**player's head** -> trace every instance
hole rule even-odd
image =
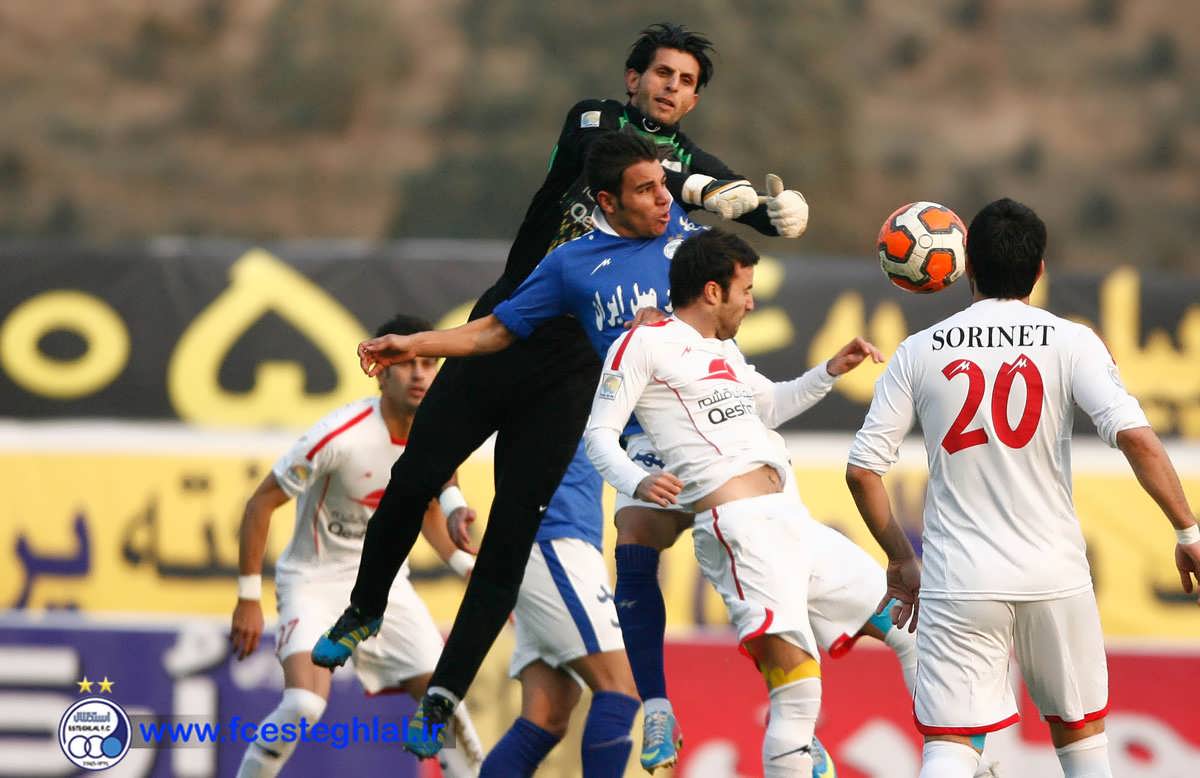
[[[966,271],[976,292],[987,298],[1021,299],[1029,296],[1043,269],[1043,260],[1047,239],[1046,225],[1031,208],[1004,197],[987,205],[972,220],[967,233],[967,260]]]
[[[672,303],[676,312],[687,308],[702,313],[715,328],[716,338],[727,339],[735,336],[744,317],[754,306],[752,292],[754,269],[760,256],[746,241],[734,234],[714,228],[691,236],[679,246],[671,263],[669,273]]]
[[[439,360],[429,357],[421,357],[411,360],[391,365],[382,371],[377,378],[383,400],[399,413],[413,413],[424,397],[436,373]],[[433,329],[432,323],[418,317],[399,314],[377,327],[375,338],[388,334],[408,335]]]
[[[633,133],[613,132],[594,142],[585,161],[585,173],[589,187],[598,205],[615,231],[625,237],[653,238],[663,234],[669,223],[672,198],[666,187],[666,177],[653,142]]]
[[[681,25],[663,22],[646,27],[632,46],[626,61],[626,88],[631,102],[647,117],[657,123],[668,126],[677,124],[698,103],[699,91],[712,78],[713,66],[710,55],[714,45],[705,36],[691,32]]]

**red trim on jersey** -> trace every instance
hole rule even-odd
[[[406,438],[401,439],[390,435],[389,433],[390,440],[393,445],[403,446],[407,446],[408,439]]]
[[[674,393],[688,417],[694,429],[701,438],[714,448],[718,455],[723,455],[718,446],[709,439],[700,431],[693,418],[690,411],[677,391],[666,382],[654,376],[653,381],[666,387]]]
[[[919,732],[927,736],[946,735],[971,736],[985,734],[1005,728],[1019,721],[1020,717],[1018,713],[1014,713],[1009,717],[999,722],[993,724],[971,727],[937,727],[924,725],[918,720],[914,709],[913,719]]]
[[[611,370],[618,370],[624,353],[633,334],[639,326],[654,327],[659,327],[663,326],[671,321],[671,316],[660,321],[647,324],[634,325],[622,338],[621,344],[614,356],[613,361],[610,367]]]
[[[326,475],[325,484],[313,515],[313,538],[315,554],[319,557],[320,550],[319,545],[318,529],[319,515],[331,482],[331,475]]]
[[[634,325],[623,337],[611,364],[610,369],[615,371],[619,369],[622,358],[632,336],[640,325]]]
[[[713,517],[713,525],[714,531],[719,541],[725,549],[729,557],[731,571],[739,598],[743,600],[745,599],[744,595],[737,572],[736,563],[730,547],[724,538],[719,528],[719,517],[715,507],[711,509]],[[770,618],[766,621],[769,625]],[[759,629],[765,629],[765,626]]]
[[[765,616],[762,624],[738,643],[738,651],[744,656],[754,663],[756,669],[758,669],[758,664],[756,660],[746,647],[746,643],[763,635],[773,622],[773,611],[770,609],[765,609]]]
[[[1065,721],[1062,717],[1049,715],[1043,716],[1047,721],[1059,723],[1068,729],[1076,730],[1081,729],[1088,723],[1104,718],[1108,715],[1110,706],[1107,703],[1101,710],[1086,714],[1081,720],[1075,721]]]
[[[828,649],[828,652],[831,658],[838,659],[845,657],[853,648],[860,636],[851,636],[844,633],[836,639]]]
[[[374,408],[367,408],[357,415],[337,428],[328,433],[322,438],[310,449],[306,455],[306,459],[311,461],[316,454],[328,443],[333,439],[358,423],[368,416],[373,412]]]

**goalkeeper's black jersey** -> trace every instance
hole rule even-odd
[[[579,102],[569,110],[553,153],[547,176],[531,202],[509,252],[503,277],[481,300],[472,317],[486,315],[494,305],[507,297],[532,271],[546,254],[560,244],[579,236],[591,229],[591,214],[595,204],[584,178],[584,161],[591,144],[610,131],[637,132],[655,141],[668,178],[668,187],[676,201],[687,210],[696,208],[682,202],[682,184],[690,173],[701,173],[719,179],[740,178],[719,159],[699,148],[676,127],[663,127],[646,118],[634,106],[613,100],[591,99]],[[764,208],[760,207],[739,220],[766,234],[775,235]]]

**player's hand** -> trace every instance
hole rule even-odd
[[[260,602],[256,600],[245,600],[239,599],[233,614],[231,629],[231,641],[236,659],[241,660],[252,654],[257,647],[264,628],[264,620]]]
[[[1184,591],[1190,594],[1196,591],[1198,604],[1200,604],[1200,543],[1176,544],[1175,560]]]
[[[806,231],[809,219],[809,206],[801,193],[795,190],[785,190],[781,178],[773,173],[766,176],[766,198],[760,198],[760,202],[765,202],[770,222],[782,238],[798,238]]]
[[[839,376],[852,370],[868,358],[877,363],[882,363],[884,359],[882,354],[876,346],[861,337],[855,337],[832,357],[826,364],[826,370],[832,376]]]
[[[886,573],[887,590],[876,611],[879,615],[893,598],[900,602],[899,606],[893,606],[890,614],[892,622],[896,627],[901,628],[907,623],[909,632],[915,632],[917,627],[919,607],[918,597],[920,586],[921,573],[919,564],[915,558],[897,562],[889,562]]]
[[[678,494],[682,491],[683,483],[675,476],[664,471],[660,471],[646,476],[639,484],[634,493],[634,497],[642,501],[655,503],[662,507],[667,508],[676,503]]]
[[[471,544],[470,526],[476,519],[477,515],[475,510],[464,506],[454,509],[446,519],[449,536],[457,548],[470,554],[477,555],[479,550]]]
[[[360,343],[357,350],[361,368],[369,377],[375,377],[390,365],[411,360],[417,358],[414,336],[388,334],[383,336],[367,340]]]
[[[625,322],[623,326],[628,330],[635,326],[639,326],[653,323],[664,320],[668,318],[666,314],[657,308],[651,307],[643,307],[637,311],[633,320]]]
[[[682,193],[684,202],[702,207],[706,210],[717,214],[726,220],[737,219],[759,207],[759,197],[752,184],[745,179],[720,180],[701,174],[693,174],[685,180]]]

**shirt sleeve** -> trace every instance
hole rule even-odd
[[[295,442],[289,450],[274,463],[272,471],[279,485],[286,494],[293,498],[297,497],[307,488],[336,467],[337,448],[327,443],[327,438],[333,428],[328,419],[322,419]]]
[[[619,444],[620,435],[650,380],[652,373],[649,356],[644,339],[636,337],[639,328],[635,327],[610,346],[593,401],[591,413],[585,434],[585,443],[588,455],[598,472],[621,493],[632,496],[647,473],[629,458]]]
[[[567,312],[565,301],[565,285],[563,281],[561,251],[557,249],[544,258],[511,296],[493,309],[493,313],[513,334],[522,339],[528,338],[540,324]]]
[[[1102,439],[1110,446],[1115,447],[1117,434],[1123,430],[1151,426],[1138,401],[1125,388],[1121,381],[1118,369],[1110,353],[1099,337],[1090,328],[1082,327],[1072,350],[1071,389],[1074,400],[1090,417]]]
[[[745,362],[747,370],[745,382],[751,385],[760,417],[767,427],[773,429],[806,411],[826,396],[832,388],[836,379],[828,373],[824,362],[791,381],[773,382],[761,374],[751,365]]]
[[[912,425],[914,416],[914,406],[911,382],[907,362],[906,341],[896,351],[880,379],[876,383],[873,399],[863,425],[856,435],[849,454],[849,463],[880,474],[886,473],[898,459],[899,447]]]

